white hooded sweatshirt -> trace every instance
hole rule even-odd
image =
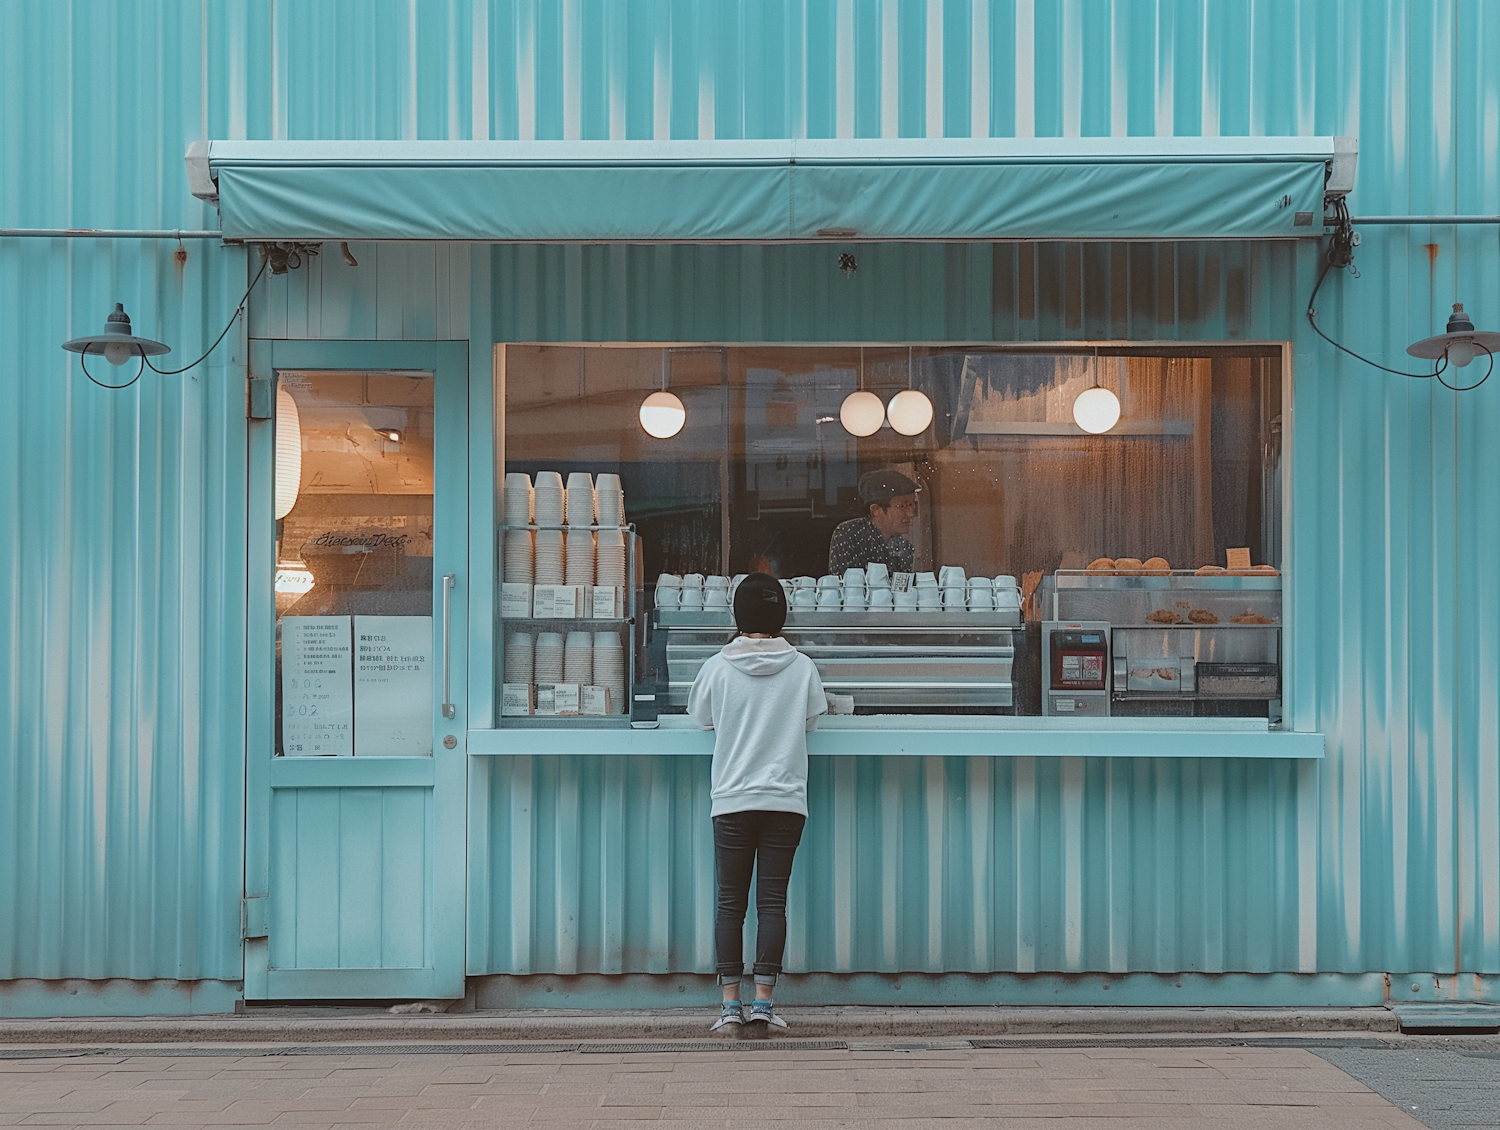
[[[717,731],[711,774],[711,816],[754,810],[785,811],[807,815],[807,765],[806,733],[815,728],[818,716],[827,711],[826,698],[814,663],[780,637],[753,639],[741,636],[706,661],[690,689],[688,713],[701,728]]]

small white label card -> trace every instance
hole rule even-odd
[[[354,754],[351,619],[347,616],[317,617],[288,615],[281,618],[282,750],[285,756],[349,756]]]
[[[554,714],[561,715],[570,714],[575,715],[579,713],[580,701],[580,688],[578,684],[555,684],[553,688],[554,700]]]
[[[591,592],[591,608],[590,615],[597,619],[612,619],[619,618],[621,614],[617,588],[613,586],[593,586]]]
[[[355,616],[354,621],[355,753],[360,756],[431,756],[434,711],[431,657],[433,621],[430,616]]]
[[[503,582],[500,587],[500,614],[502,618],[528,618],[532,616],[533,586],[527,583]]]
[[[532,617],[545,619],[553,617],[554,595],[557,587],[548,585],[535,585],[533,591],[532,603],[533,607]]]
[[[531,684],[502,684],[502,716],[530,716],[533,712],[533,690]]]
[[[584,715],[607,715],[611,713],[610,690],[606,687],[593,685],[580,687],[580,713]]]
[[[552,599],[552,617],[562,619],[573,619],[578,617],[580,613],[580,586],[553,586]]]
[[[535,687],[535,713],[539,715],[552,715],[556,713],[555,706],[555,689],[553,684],[540,684]]]

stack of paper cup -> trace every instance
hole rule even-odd
[[[595,548],[593,531],[586,529],[570,529],[566,531],[565,554],[565,584],[571,585],[592,586],[595,582]],[[570,490],[569,498],[573,497]]]
[[[564,649],[564,675],[563,682],[572,684],[589,685],[593,683],[593,638],[591,633],[584,631],[574,631],[567,634]]]
[[[617,714],[624,713],[626,709],[626,668],[625,655],[620,634],[616,631],[599,631],[593,635],[593,685],[605,686],[610,690],[612,711]]]
[[[561,529],[538,529],[536,533],[534,583],[541,585],[561,585],[567,583],[564,560],[564,535]]]
[[[517,471],[505,474],[503,489],[503,504],[504,524],[508,526],[527,526],[532,520],[532,487],[529,475]]]
[[[627,584],[627,558],[624,531],[619,529],[601,529],[597,536],[595,584],[602,586],[612,586],[623,591]]]
[[[561,633],[553,632],[542,632],[537,635],[534,647],[534,680],[538,685],[554,684],[564,682],[564,640]]]
[[[565,494],[561,474],[555,471],[539,471],[536,475],[533,497],[533,507],[534,521],[536,525],[557,527],[563,525],[565,513],[564,506],[564,498]]]
[[[534,555],[533,532],[526,529],[504,531],[502,547],[502,578],[504,582],[530,584],[534,583]]]
[[[512,631],[507,634],[505,645],[503,679],[504,683],[533,683],[535,653],[533,636],[527,632]]]
[[[566,525],[587,527],[594,525],[595,513],[595,506],[593,482],[589,473],[575,472],[568,475],[565,497]]]
[[[598,526],[623,526],[625,522],[625,512],[622,483],[619,474],[602,473],[597,476],[595,486],[595,506]]]

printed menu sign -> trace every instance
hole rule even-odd
[[[282,752],[287,756],[349,756],[353,754],[353,720],[351,620],[349,616],[315,617],[285,615],[281,620],[282,676]]]
[[[431,756],[434,711],[431,654],[433,622],[431,616],[355,616],[354,621],[354,713],[357,756]]]

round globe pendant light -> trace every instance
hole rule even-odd
[[[650,394],[643,401],[639,410],[640,424],[647,434],[658,439],[668,439],[679,433],[685,425],[686,413],[684,404],[676,395],[666,391],[658,391]]]
[[[277,392],[275,434],[274,517],[278,521],[286,517],[296,505],[300,488],[302,465],[302,453],[300,416],[295,400],[286,388],[280,387]]]
[[[1118,423],[1121,413],[1121,406],[1118,398],[1110,389],[1095,387],[1086,390],[1078,396],[1074,403],[1073,414],[1075,422],[1083,431],[1093,434],[1102,434],[1108,432]]]
[[[887,417],[893,430],[905,436],[917,436],[929,427],[934,417],[934,410],[931,401],[923,392],[912,388],[897,393],[891,400],[887,409]]]
[[[856,391],[845,398],[840,407],[840,421],[845,430],[857,437],[869,437],[879,430],[886,417],[885,406],[876,394],[866,391]]]

